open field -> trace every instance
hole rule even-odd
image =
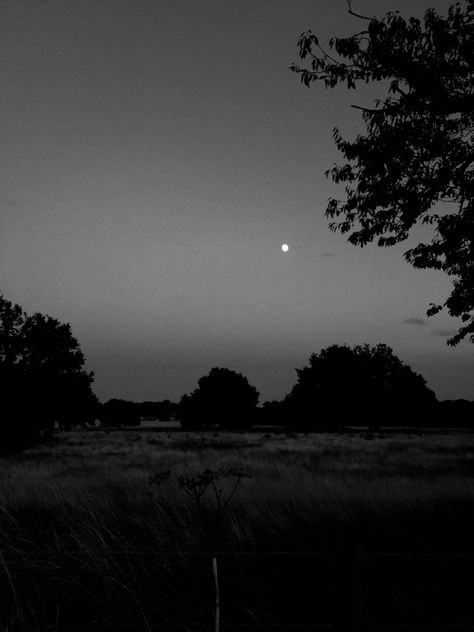
[[[218,528],[216,550],[230,555],[220,557],[223,623],[259,624],[296,621],[303,623],[331,621],[349,571],[340,560],[356,549],[372,553],[474,554],[474,434],[392,435],[301,435],[291,438],[270,433],[204,434],[136,431],[116,432],[75,432],[60,434],[53,442],[31,449],[20,456],[0,458],[0,588],[7,597],[0,608],[2,630],[42,629],[46,626],[99,625],[115,630],[119,623],[150,630],[155,625],[207,622],[209,607],[209,533],[214,528],[215,498],[207,492],[200,506],[178,486],[178,475],[190,476],[206,469],[242,467],[252,475],[242,480]],[[428,566],[407,567],[396,557],[381,564],[374,558],[372,565],[385,581],[374,582],[373,620],[426,619],[426,594],[446,590],[432,583],[448,576],[453,595],[440,600],[431,614],[437,621],[452,620],[454,609],[462,624],[471,616],[460,593],[473,590],[471,557],[430,558]],[[403,597],[403,590],[416,575],[418,602]],[[149,475],[169,470],[171,477],[160,485],[148,485]],[[232,482],[223,478],[224,497]]]

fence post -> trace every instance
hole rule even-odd
[[[214,632],[220,632],[220,602],[219,583],[218,576],[217,559],[215,554],[212,559],[213,574],[214,584],[214,595],[215,599],[214,604]]]
[[[368,632],[371,628],[370,601],[371,597],[370,576],[370,554],[360,546],[344,550],[336,558],[336,581],[335,590],[339,598],[334,629],[338,632]]]

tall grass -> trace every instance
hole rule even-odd
[[[58,627],[72,621],[84,625],[94,622],[114,628],[119,623],[141,624],[144,630],[156,623],[207,621],[210,585],[206,543],[213,510],[211,497],[205,498],[203,512],[178,487],[177,476],[199,473],[203,470],[241,466],[252,474],[252,479],[244,479],[222,522],[216,549],[222,552],[271,552],[331,553],[355,543],[374,551],[473,551],[472,534],[474,523],[474,437],[470,435],[395,436],[315,435],[291,438],[253,434],[223,435],[174,434],[138,432],[63,433],[52,443],[29,450],[20,456],[0,458],[0,588],[7,597],[0,609],[0,622],[5,630],[37,629],[52,622]],[[249,591],[248,576],[253,573],[253,598],[289,618],[276,588],[271,599],[262,597],[268,577],[261,567],[256,576],[242,557],[235,559],[228,575],[233,577],[232,587],[223,582],[223,610],[225,614],[225,592]],[[148,485],[149,476],[170,469],[172,478],[158,487]],[[304,574],[284,590],[303,595]],[[331,598],[329,593],[318,615],[330,618]],[[329,585],[330,570],[323,571]]]

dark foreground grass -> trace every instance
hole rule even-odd
[[[209,627],[212,593],[208,536],[214,524],[215,504],[210,494],[203,496],[201,508],[178,485],[178,476],[197,474],[207,468],[244,467],[253,477],[243,480],[221,523],[216,544],[221,585],[223,630],[234,624],[251,624],[262,630],[269,624],[328,623],[336,621],[359,583],[370,584],[372,621],[474,625],[470,596],[474,588],[473,568],[474,540],[474,436],[463,434],[420,436],[311,435],[292,438],[271,435],[154,433],[136,432],[62,434],[52,443],[0,461],[0,630],[59,630],[66,626],[143,629],[178,625],[191,630],[190,623]],[[148,485],[149,475],[170,470],[170,479],[157,486]],[[369,571],[360,570],[354,561],[361,554]],[[224,488],[232,483],[223,479]]]

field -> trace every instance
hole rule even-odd
[[[0,608],[0,631],[80,628],[168,630],[209,629],[213,592],[209,548],[217,550],[223,629],[269,629],[286,622],[288,630],[317,622],[325,625],[338,620],[341,601],[348,601],[358,584],[370,583],[370,597],[358,595],[358,607],[369,611],[373,622],[474,625],[474,618],[469,598],[473,591],[474,519],[474,434],[323,434],[288,436],[268,432],[205,434],[138,431],[60,433],[55,440],[14,457],[0,458],[0,587],[3,598]],[[178,476],[192,477],[207,469],[243,467],[252,477],[244,477],[218,523],[216,498],[211,486],[198,502],[179,485]],[[222,476],[217,483],[223,500],[230,494],[235,478]],[[353,561],[362,555],[370,567],[370,576]],[[160,484],[149,485],[150,476],[169,471]]]

